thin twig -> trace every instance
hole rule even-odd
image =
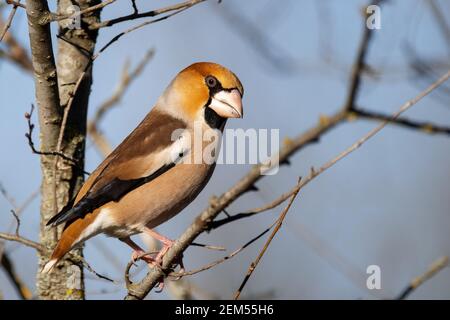
[[[2,182],[0,182],[0,192],[2,195],[13,208],[17,208],[17,204],[15,199],[9,194]]]
[[[238,214],[230,215],[227,214],[227,217],[223,219],[217,220],[212,221],[209,226],[209,230],[213,230],[222,226],[229,223],[242,219],[250,217],[256,214],[264,212],[272,209],[278,206],[291,197],[293,192],[291,191],[284,193],[269,203],[264,205]],[[300,189],[298,183],[293,189]]]
[[[297,189],[301,189],[312,180],[325,171],[357,149],[361,146],[385,127],[391,122],[396,120],[399,116],[418,102],[450,78],[450,69],[449,71],[427,88],[416,96],[416,97],[408,101],[400,107],[400,109],[396,112],[388,119],[387,119],[380,124],[363,137],[337,156],[326,163],[317,170],[312,169],[309,175],[304,179],[302,181],[299,186],[295,187],[286,194],[293,194],[299,190]]]
[[[3,39],[5,35],[10,27],[12,23],[12,21],[14,17],[18,7],[20,3],[20,0],[18,0],[17,3],[13,4],[13,8],[12,8],[10,13],[7,19],[7,21],[1,33],[0,34],[0,42],[4,40]]]
[[[9,241],[17,242],[34,249],[43,254],[49,250],[39,243],[36,242],[23,237],[19,235],[16,235],[5,233],[0,232],[0,239],[3,239]],[[79,256],[69,253],[67,258],[76,263],[81,263],[87,270],[91,272],[98,277],[114,283],[118,283],[114,280],[110,279],[110,278],[99,273],[94,270],[85,259]]]
[[[95,271],[85,259],[79,255],[69,254],[68,258],[67,259],[72,261],[73,263],[77,263],[81,264],[81,266],[85,267],[87,270],[96,276],[100,279],[102,279],[115,284],[119,283],[117,281],[110,278]]]
[[[426,133],[435,134],[445,134],[450,135],[450,126],[441,126],[428,122],[420,121],[416,121],[404,118],[398,118],[394,120],[390,120],[391,116],[381,113],[373,111],[365,110],[360,108],[356,108],[352,110],[352,114],[360,118],[369,120],[380,121],[384,121],[389,120],[391,125],[392,124],[398,125],[407,128],[418,130]]]
[[[73,19],[78,17],[84,14],[103,9],[105,7],[115,2],[117,0],[104,0],[104,1],[98,4],[70,14],[56,14],[52,13],[51,12],[50,17],[52,17],[43,23],[49,23],[55,21],[59,21],[69,19]]]
[[[255,242],[267,233],[275,224],[275,222],[259,234],[250,240],[242,246],[229,254],[202,267],[193,270],[180,272],[172,272],[167,275],[169,277],[179,279],[183,277],[192,275],[211,269],[224,262],[234,257]],[[129,271],[134,262],[130,261],[127,267],[125,275],[125,281],[128,283],[127,288],[133,285],[129,279]],[[143,256],[150,253],[146,253],[141,256]],[[193,242],[191,245],[195,245]]]
[[[5,0],[6,3],[11,5],[16,6],[21,8],[26,9],[26,6],[24,4],[20,3],[20,0]]]
[[[7,201],[8,201],[12,208],[11,210],[16,222],[16,228],[20,226],[20,221],[19,217],[21,214],[25,209],[38,194],[40,190],[36,190],[32,192],[24,202],[20,205],[17,204],[15,199],[11,196],[9,194],[3,184],[0,181],[0,192]],[[13,221],[11,225],[8,229],[9,232],[10,230],[14,224],[14,222]],[[16,232],[17,234],[17,229]]]
[[[46,248],[42,245],[38,243],[31,240],[25,238],[20,235],[20,228],[21,222],[19,217],[15,210],[11,208],[11,212],[14,217],[16,221],[16,227],[15,234],[4,233],[0,233],[0,239],[16,242],[20,243],[24,245],[35,249],[39,252],[42,253],[46,251]],[[100,278],[113,282],[116,282],[111,279],[96,272],[87,262],[84,258],[78,256],[73,254],[69,254],[69,258],[80,263],[89,271]],[[13,207],[16,207],[15,202],[8,194],[2,184],[0,184],[0,191]],[[4,253],[3,250],[0,253],[0,260]]]
[[[389,118],[382,123],[352,145],[334,158],[327,162],[316,171],[312,169],[310,175],[291,191],[292,193],[292,200],[290,204],[292,203],[293,199],[304,186],[319,175],[356,150],[390,123],[399,117],[404,112],[410,108],[427,95],[447,80],[450,76],[450,70],[434,83],[414,98],[410,100],[400,107],[400,109]],[[265,247],[255,262],[255,266],[250,265],[249,272],[234,297],[236,299],[238,298],[243,287],[253,271],[253,268],[256,266],[266,249]],[[267,244],[271,244],[269,240]]]
[[[69,156],[68,156],[62,152],[58,151],[50,151],[46,152],[38,150],[36,148],[32,139],[32,135],[35,125],[31,122],[31,118],[34,110],[34,104],[32,104],[31,107],[30,112],[25,113],[25,117],[27,121],[28,127],[28,132],[24,134],[28,141],[28,143],[31,149],[34,154],[60,157],[70,162],[76,167],[77,167],[81,170],[86,174],[90,174],[89,173],[79,167],[78,161],[77,161]]]
[[[449,265],[449,257],[445,256],[434,261],[425,273],[413,279],[411,282],[404,290],[396,299],[401,300],[405,299],[416,289],[426,281],[431,278],[443,269]]]
[[[19,235],[20,227],[21,223],[19,217],[13,209],[10,210],[15,219],[16,222],[16,226],[15,233],[18,237]]]
[[[27,51],[16,39],[13,34],[11,30],[4,35],[3,42],[8,50],[0,50],[0,57],[4,57],[8,59],[19,66],[30,74],[34,71],[31,59]],[[5,27],[5,23],[0,14],[0,28]]]
[[[0,239],[2,239],[6,240],[20,243],[24,245],[35,249],[41,253],[45,251],[45,247],[42,245],[38,243],[20,236],[14,234],[4,233],[0,232]]]
[[[255,261],[252,262],[249,267],[247,273],[238,289],[234,295],[233,299],[237,300],[245,286],[264,255],[275,236],[280,229],[285,218],[300,190],[299,188],[295,193],[293,193],[290,200],[288,204],[282,212],[276,222],[275,228],[274,229],[265,243],[262,249],[258,255]],[[301,180],[300,178],[297,185],[300,185]]]
[[[255,242],[267,233],[274,226],[276,222],[275,222],[255,237],[250,240],[242,246],[229,254],[200,268],[189,271],[179,272],[173,272],[168,275],[168,276],[176,278],[180,278],[186,276],[193,275],[210,269],[232,258],[241,252],[249,246]]]
[[[190,246],[194,246],[203,248],[216,251],[226,251],[226,248],[221,246],[216,246],[208,245],[200,243],[196,243],[194,242],[190,244],[192,245]]]
[[[350,85],[348,91],[347,97],[343,108],[348,111],[352,109],[357,101],[358,95],[360,88],[362,80],[362,76],[365,70],[366,62],[366,58],[368,51],[371,38],[373,34],[373,30],[364,26],[362,33],[363,32],[362,38],[359,45],[357,53],[356,60],[352,67],[350,78]]]
[[[138,14],[139,11],[136,4],[136,0],[131,0],[132,5],[134,14]]]
[[[11,232],[15,224],[17,227],[17,219],[20,218],[21,215],[24,211],[39,194],[40,189],[35,189],[25,200],[23,203],[17,206],[14,206],[14,210],[13,210],[17,217],[15,221],[11,221],[10,225],[7,230],[9,232]]]
[[[141,28],[147,25],[162,21],[172,16],[182,12],[187,9],[198,3],[202,2],[207,0],[192,0],[185,3],[161,9],[154,11],[158,14],[173,11],[177,6],[181,7],[178,10],[160,18],[148,21],[126,30],[122,32],[114,37],[109,41],[95,54],[94,54],[82,73],[80,75],[71,93],[70,92],[70,97],[65,108],[65,114],[68,114],[72,106],[72,104],[82,81],[92,66],[94,61],[108,48],[114,43],[118,41],[124,35]],[[60,136],[64,134],[64,130],[60,130]],[[92,27],[96,25],[92,24],[89,26]],[[63,126],[60,127],[63,128]]]
[[[99,55],[125,35],[132,32],[137,30],[145,26],[165,20],[186,10],[192,6],[188,6],[180,9],[164,16],[153,20],[147,21],[128,29],[122,32],[115,36],[104,45],[92,59],[96,59]],[[206,0],[201,0],[204,1]]]
[[[138,12],[137,8],[133,1],[133,7],[134,11],[132,14],[124,16],[109,20],[106,20],[90,26],[91,29],[99,29],[104,27],[108,27],[125,21],[129,21],[146,17],[155,17],[155,16],[174,11],[180,12],[185,9],[189,8],[207,0],[190,0],[181,3],[150,11],[141,13]]]

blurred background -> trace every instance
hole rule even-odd
[[[303,189],[290,211],[286,220],[243,292],[242,298],[293,299],[359,299],[396,298],[415,276],[422,274],[435,259],[450,254],[450,136],[388,125],[380,134]],[[129,60],[132,67],[139,63],[149,49],[154,48],[155,55],[129,88],[118,106],[109,112],[98,126],[113,146],[119,144],[150,109],[162,91],[179,70],[196,61],[214,61],[230,68],[239,76],[245,88],[243,121],[229,121],[228,128],[280,129],[280,138],[294,137],[318,123],[320,117],[337,111],[344,103],[348,90],[350,73],[364,29],[363,9],[367,1],[295,0],[225,0],[220,3],[208,1],[171,18],[128,34],[101,55],[95,63],[89,114],[93,116],[99,105],[111,96],[120,79],[124,64]],[[357,105],[369,110],[390,114],[447,71],[450,66],[450,19],[442,13],[450,11],[450,2],[441,0],[390,0],[381,6],[381,29],[374,30],[366,61],[370,71],[363,74]],[[0,197],[0,232],[14,232],[15,227],[11,201],[18,207],[38,191],[40,183],[39,157],[31,153],[25,137],[27,126],[24,116],[34,101],[34,84],[30,74],[0,56],[0,181],[3,193]],[[277,175],[264,178],[257,183],[259,191],[246,194],[227,209],[230,214],[260,206],[271,201],[296,184],[298,176],[307,176],[311,166],[318,167],[349,146],[375,126],[377,122],[358,119],[340,125],[291,158],[291,166],[282,166]],[[87,299],[121,299],[126,293],[123,282],[123,273],[131,253],[130,249],[116,239],[98,236],[86,242],[85,257],[95,270],[118,281],[112,284],[86,271]],[[210,270],[185,278],[183,284],[193,298],[231,298],[265,241],[266,235],[234,258]],[[157,229],[170,238],[177,238],[208,203],[210,197],[224,192],[250,170],[251,165],[219,165],[207,187],[192,204],[176,217]],[[199,237],[198,242],[225,247],[231,253],[272,224],[282,207],[230,224]],[[407,111],[407,118],[450,126],[450,82]],[[35,251],[14,243],[4,243],[3,249],[13,261],[18,275],[30,290],[34,291],[37,260]],[[450,299],[450,271],[448,266],[409,296],[413,299]],[[39,218],[39,195],[21,213],[21,234],[38,242]],[[186,269],[196,269],[226,254],[192,246],[183,256]],[[29,47],[25,12],[19,9],[11,30],[24,47]],[[121,0],[102,11],[102,19],[120,16],[132,11],[129,1]],[[381,290],[368,290],[366,285],[368,265],[378,265],[381,270]],[[100,30],[98,49],[119,32],[139,23],[135,21]],[[85,170],[92,171],[104,158],[88,139]],[[4,299],[18,299],[17,294],[4,271],[0,269],[0,290]],[[141,11],[164,7],[177,1],[137,1]],[[170,286],[161,293],[150,293],[149,299],[180,298],[179,292]],[[145,276],[145,266],[140,262],[134,280]],[[4,20],[9,10],[1,11]],[[38,127],[33,138],[38,141]]]

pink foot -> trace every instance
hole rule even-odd
[[[142,250],[136,250],[134,251],[133,252],[131,258],[133,262],[135,262],[139,260],[143,260],[144,261],[148,264],[152,266],[153,266],[156,264],[156,260],[147,254]]]
[[[146,252],[135,243],[128,237],[124,238],[118,239],[125,243],[129,245],[133,250],[133,252],[131,258],[133,262],[137,261],[138,260],[142,260],[146,262],[150,267],[159,267],[160,263],[155,259],[148,255],[145,255]],[[163,277],[160,278],[158,282],[158,287],[159,291],[157,292],[162,292],[162,291],[164,287],[164,281]]]
[[[170,248],[174,245],[175,241],[165,238],[164,241],[160,241],[163,243],[163,246],[157,255],[155,259],[158,264],[162,265],[162,260],[164,256]]]

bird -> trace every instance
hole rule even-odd
[[[48,261],[40,272],[49,273],[66,254],[89,239],[99,234],[117,238],[132,248],[132,260],[141,259],[150,264],[160,264],[165,254],[176,242],[156,232],[154,228],[167,221],[179,213],[196,198],[208,182],[215,168],[217,156],[220,150],[220,135],[223,131],[228,118],[243,118],[242,100],[244,91],[241,81],[233,72],[219,64],[211,62],[197,62],[180,71],[163,92],[151,110],[140,123],[92,173],[72,200],[45,224],[50,227],[55,227],[64,223],[63,231]],[[156,257],[146,255],[143,249],[131,239],[131,236],[145,232],[162,243],[162,247]],[[195,144],[195,135],[198,128],[202,132],[209,130],[216,133],[213,138],[201,140],[200,147]],[[212,160],[203,155],[209,152]]]

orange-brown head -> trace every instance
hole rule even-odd
[[[187,122],[193,122],[202,118],[212,127],[217,127],[219,123],[223,123],[226,118],[241,118],[243,115],[242,103],[243,87],[240,81],[234,73],[219,64],[207,62],[199,62],[191,65],[180,72],[171,83],[165,91],[157,103],[157,107],[176,116],[181,118]]]

